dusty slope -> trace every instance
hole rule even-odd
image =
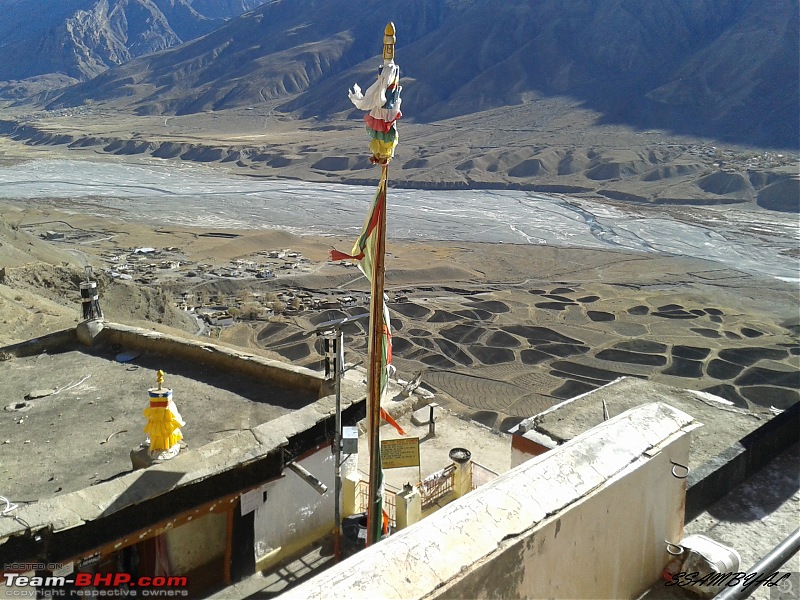
[[[3,206],[4,219],[14,221],[14,226],[0,220],[0,345],[5,345],[76,325],[81,313],[79,284],[83,277],[83,265],[98,264],[96,257],[88,255],[78,247],[55,246],[27,232],[20,224],[47,221],[43,227],[64,227],[65,220],[51,219],[32,212],[14,211],[11,207]],[[112,280],[97,272],[98,289],[115,309],[118,321],[140,324],[160,323],[194,332],[197,328],[194,320],[174,308],[171,302],[160,289],[145,288],[126,282]]]
[[[800,375],[796,288],[780,281],[755,277],[705,261],[556,247],[433,243],[390,245],[387,278],[393,329],[394,362],[400,378],[410,379],[419,372],[425,385],[438,393],[439,401],[487,425],[503,428],[557,402],[625,375],[713,393],[754,412],[786,407],[797,401]],[[182,324],[173,311],[173,301],[208,307],[229,306],[239,320],[221,319],[205,330],[220,341],[294,363],[320,368],[319,342],[310,332],[323,321],[366,311],[365,281],[351,268],[325,261],[329,244],[346,247],[347,241],[304,239],[282,233],[238,230],[227,239],[200,229],[151,230],[143,226],[82,216],[18,213],[14,221],[26,223],[61,220],[97,241],[80,245],[91,263],[109,266],[100,257],[118,253],[133,241],[158,247],[176,246],[188,263],[174,274],[160,276],[150,284],[115,284],[102,277],[101,302],[108,318],[158,327]],[[49,264],[9,268],[5,284],[0,284],[1,345],[72,324],[78,314],[75,262],[68,268],[57,264],[75,244],[54,241]],[[288,247],[309,260],[271,279],[213,276],[237,260],[264,261],[263,251]],[[364,327],[359,322],[346,330],[346,361],[363,361],[366,348]],[[17,232],[13,245],[1,236],[5,249],[39,241]],[[202,269],[206,274],[187,276],[203,262],[217,265]],[[31,230],[37,234],[52,225],[42,223]],[[304,310],[279,312],[304,303]]]

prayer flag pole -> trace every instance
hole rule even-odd
[[[386,377],[383,347],[384,341],[384,266],[386,215],[386,183],[388,164],[382,164],[381,182],[383,199],[373,267],[372,294],[370,312],[370,334],[368,349],[370,358],[369,373],[369,413],[368,417],[370,460],[369,485],[369,502],[367,514],[367,547],[381,539],[383,515],[383,477],[380,453],[380,415],[382,391],[382,379]]]
[[[388,23],[384,33],[383,62],[376,81],[363,93],[357,84],[347,95],[357,108],[369,111],[364,120],[370,137],[371,163],[381,165],[381,176],[377,192],[359,237],[349,255],[332,249],[331,260],[353,259],[371,283],[370,325],[368,343],[369,361],[367,424],[370,459],[370,471],[367,510],[367,546],[379,541],[388,524],[383,509],[383,477],[380,454],[380,419],[386,420],[403,434],[402,430],[380,406],[388,383],[388,366],[391,360],[391,338],[389,317],[384,298],[384,277],[386,218],[386,199],[389,161],[393,158],[398,139],[396,121],[401,117],[400,104],[399,68],[394,62],[395,29],[393,23]]]
[[[374,137],[370,147],[373,151],[373,161],[381,164],[381,176],[378,195],[379,220],[373,267],[370,327],[370,335],[368,350],[370,358],[369,379],[369,416],[368,420],[370,456],[369,499],[367,518],[367,546],[380,540],[383,532],[383,496],[384,488],[380,449],[381,400],[388,376],[386,372],[388,360],[384,350],[391,341],[383,337],[388,335],[388,323],[384,323],[384,291],[386,220],[388,173],[388,164],[392,157],[397,141],[395,119],[390,121],[390,129],[394,134],[394,139],[384,140]],[[396,41],[394,24],[390,22],[384,30],[383,70],[394,70],[394,46]],[[375,152],[376,146],[378,150],[386,150],[375,143],[381,141],[391,143],[390,152]],[[398,73],[391,77],[390,85],[394,85],[395,94],[399,94]]]

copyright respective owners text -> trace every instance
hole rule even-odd
[[[14,573],[4,572],[0,581],[0,598],[74,598],[83,597],[88,598],[111,597],[160,598],[172,598],[189,597],[186,576],[134,576],[128,573],[120,572],[99,573],[77,572],[66,575],[34,575],[29,571],[25,573]]]

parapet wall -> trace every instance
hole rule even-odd
[[[60,352],[75,346],[79,341],[86,345],[103,344],[118,344],[123,347],[168,356],[189,362],[202,364],[231,373],[237,373],[273,384],[306,390],[320,397],[330,394],[321,375],[309,369],[261,357],[203,341],[187,339],[165,333],[104,321],[82,322],[76,328],[64,330],[1,348],[0,352],[16,356],[30,356],[44,352]]]
[[[655,403],[634,408],[515,468],[418,523],[365,550],[283,595],[283,599],[372,598],[506,598],[510,597],[555,598],[636,598],[657,581],[669,559],[664,542],[682,538],[686,481],[672,475],[673,463],[688,464],[689,431],[697,426],[691,416],[664,404]]]
[[[324,380],[322,375],[311,370],[205,342],[190,340],[167,334],[119,324],[106,322],[95,339],[101,343],[116,343],[126,348],[166,355],[183,360],[203,364],[232,373],[237,373],[272,383],[311,391],[319,396],[328,394],[322,390]]]
[[[7,355],[17,357],[33,356],[45,352],[59,352],[74,346],[78,340],[75,327],[58,331],[42,336],[7,346],[0,347],[0,355]]]

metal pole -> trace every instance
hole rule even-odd
[[[324,322],[318,325],[314,331],[324,340],[325,348],[325,379],[330,380],[333,376],[335,388],[335,425],[334,438],[331,450],[334,455],[335,464],[334,491],[334,512],[335,526],[333,531],[334,539],[334,556],[337,562],[341,557],[341,512],[340,505],[342,485],[341,481],[342,427],[341,394],[341,380],[345,372],[344,353],[344,337],[342,328],[345,324],[362,320],[369,317],[369,313],[364,313]],[[333,343],[333,353],[329,345]]]
[[[750,573],[757,573],[764,577],[768,577],[775,572],[800,550],[800,526],[766,555],[756,564],[746,571]],[[746,587],[740,584],[727,588],[715,597],[714,600],[737,600],[747,598],[762,586],[754,583]]]
[[[335,376],[335,425],[334,448],[335,471],[334,494],[335,505],[334,510],[335,525],[334,534],[334,556],[335,562],[339,562],[341,558],[341,522],[340,499],[342,489],[341,472],[341,454],[342,446],[341,439],[342,431],[341,408],[341,380],[344,370],[343,333],[341,328],[336,328],[336,341],[334,370]]]

